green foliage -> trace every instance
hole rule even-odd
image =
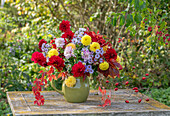
[[[170,87],[166,89],[159,88],[161,89],[155,89],[157,88],[151,89],[150,93],[147,93],[147,95],[144,91],[144,95],[145,94],[150,97],[151,97],[156,100],[169,106],[170,106]]]
[[[11,112],[11,108],[10,110],[9,104],[7,104],[6,94],[0,90],[0,115],[3,116],[5,114],[9,114],[10,116]]]

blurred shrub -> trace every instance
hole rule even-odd
[[[146,95],[153,98],[154,99],[169,106],[170,106],[170,87],[166,89],[159,88],[161,89],[157,89],[155,88],[151,89],[150,93],[147,93]]]

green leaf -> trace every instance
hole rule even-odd
[[[115,17],[113,18],[112,19],[111,24],[114,26],[116,26],[117,18]]]
[[[126,27],[128,27],[133,21],[133,16],[130,14],[127,15],[126,23]]]
[[[139,10],[139,0],[135,0],[135,9],[138,10]]]
[[[137,22],[135,23],[140,23],[142,21],[142,17],[141,14],[137,13],[134,18],[134,20]]]
[[[140,8],[141,10],[145,8],[146,7],[146,3],[142,1],[143,3],[144,4],[140,5]]]
[[[133,0],[129,0],[129,3],[133,2],[131,1]]]
[[[125,19],[124,15],[121,15],[120,20],[120,26],[121,26],[125,23]]]

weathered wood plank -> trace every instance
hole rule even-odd
[[[13,115],[20,116],[28,116],[35,115],[33,116],[46,115],[52,116],[57,115],[62,115],[60,116],[74,115],[76,116],[81,115],[85,115],[89,116],[98,115],[104,115],[102,116],[109,115],[109,116],[114,115],[118,116],[121,115],[138,116],[142,115],[143,116],[166,116],[170,115],[170,107],[169,107],[150,98],[150,102],[143,101],[140,103],[138,103],[138,100],[142,94],[138,93],[138,95],[137,96],[133,94],[130,97],[130,91],[126,90],[121,90],[114,92],[112,92],[112,105],[104,108],[97,106],[100,104],[101,96],[96,94],[99,92],[96,90],[91,90],[88,99],[85,103],[69,103],[64,100],[64,97],[54,91],[43,91],[42,94],[44,95],[45,101],[45,105],[41,106],[34,105],[33,100],[34,102],[34,97],[31,91],[23,91],[11,92],[7,92],[7,96]],[[130,101],[130,103],[125,103],[125,99]],[[143,97],[146,98],[146,96]]]

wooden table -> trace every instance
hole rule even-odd
[[[77,116],[81,115],[86,116],[84,115],[92,116],[97,115],[104,116],[108,115],[110,116],[114,115],[119,116],[170,116],[170,107],[169,107],[150,98],[150,102],[146,102],[144,98],[141,103],[138,103],[138,99],[140,98],[142,94],[140,93],[139,92],[136,96],[135,93],[130,96],[130,93],[133,91],[127,90],[122,90],[124,89],[116,91],[116,92],[112,91],[112,101],[111,106],[105,107],[105,108],[98,106],[100,103],[101,99],[101,95],[97,95],[98,91],[96,90],[91,90],[88,99],[85,103],[69,103],[64,100],[64,97],[54,91],[43,91],[42,94],[44,95],[45,101],[45,105],[41,106],[34,105],[33,101],[35,100],[33,95],[31,91],[25,91],[7,92],[8,101],[12,110],[13,114],[13,115],[20,116],[32,116],[30,115],[37,116],[48,116],[46,115],[52,116],[56,115],[65,116],[69,116],[67,115],[73,116]],[[129,100],[130,103],[125,103],[125,100]],[[148,96],[144,96],[145,99]]]

